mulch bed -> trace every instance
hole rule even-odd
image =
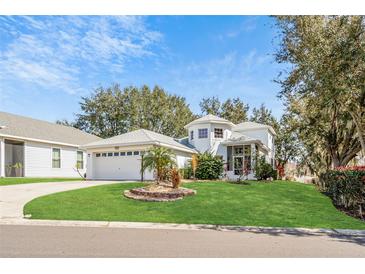
[[[191,189],[179,187],[180,188],[173,188],[169,185],[165,183],[157,184],[152,184],[144,187],[127,190],[123,193],[125,197],[132,199],[144,201],[148,201],[163,202],[181,200],[186,196],[195,195],[196,191]]]

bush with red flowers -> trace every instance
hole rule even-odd
[[[365,218],[365,166],[359,166],[357,167],[341,167],[334,170],[331,170],[321,174],[320,179],[322,188],[328,195],[336,206],[342,208],[347,211],[352,213],[352,214],[361,218]]]

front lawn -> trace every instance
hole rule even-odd
[[[121,195],[123,191],[141,185],[140,183],[116,184],[99,186],[53,194],[38,198],[28,203],[24,208],[24,214],[31,214],[33,219],[82,220],[153,222],[238,225],[252,226],[293,227],[324,228],[342,228],[365,229],[365,223],[354,218],[350,217],[339,211],[333,206],[329,198],[318,192],[314,186],[291,182],[277,181],[272,183],[256,182],[251,182],[247,185],[240,185],[221,182],[201,183],[188,183],[183,186],[197,190],[197,195],[185,198],[175,202],[145,202],[128,199]]]
[[[7,177],[5,178],[0,178],[0,186],[9,185],[20,184],[35,183],[52,182],[71,181],[79,181],[83,179],[79,177],[80,178],[30,178],[26,177],[22,178],[11,178]]]

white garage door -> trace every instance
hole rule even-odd
[[[94,179],[102,179],[125,180],[140,180],[141,178],[140,172],[141,164],[141,157],[138,152],[129,152],[114,152],[98,153],[94,155],[93,164]],[[152,174],[149,172],[145,172],[145,180],[152,179]]]

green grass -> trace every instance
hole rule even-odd
[[[52,182],[71,181],[79,181],[83,179],[81,178],[30,178],[26,177],[22,178],[12,178],[6,177],[8,178],[0,178],[0,186],[9,185],[19,184],[36,183]]]
[[[294,227],[323,228],[342,228],[365,229],[365,223],[354,218],[350,217],[339,211],[333,206],[329,198],[317,191],[314,186],[291,182],[276,181],[272,183],[252,182],[248,185],[240,185],[221,182],[201,183],[190,183],[183,186],[196,189],[197,195],[173,202],[146,202],[127,199],[121,194],[124,190],[139,186],[141,183],[115,184],[99,186],[53,194],[38,198],[25,205],[24,214],[32,214],[32,219],[85,220],[155,222],[238,225],[251,226]]]

